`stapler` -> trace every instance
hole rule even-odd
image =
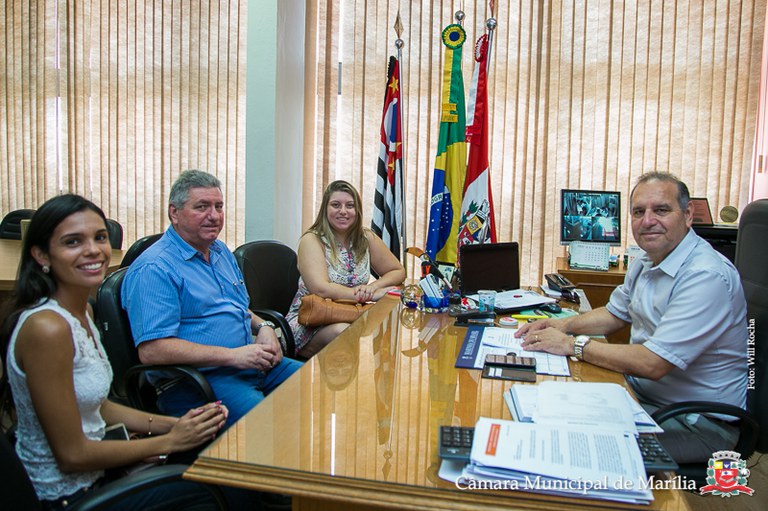
[[[467,311],[456,316],[455,326],[488,325],[494,325],[495,313],[493,312]]]

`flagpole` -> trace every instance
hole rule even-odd
[[[401,236],[401,259],[406,275],[408,271],[407,264],[407,237],[406,232],[407,228],[406,217],[405,196],[406,166],[406,153],[405,149],[407,140],[406,132],[403,128],[403,120],[406,116],[405,102],[403,90],[404,88],[402,64],[402,48],[405,42],[400,38],[402,27],[396,24],[396,30],[398,37],[395,42],[397,51],[397,55],[400,84],[400,111],[401,113],[399,117],[401,132],[401,170],[400,195],[403,202],[401,212],[402,212],[401,219],[402,232],[398,234]],[[400,21],[399,10],[397,20]]]
[[[486,22],[486,27],[488,31],[488,45],[486,57],[486,72],[488,73],[490,69],[491,61],[491,56],[493,40],[493,36],[497,25],[497,21],[493,15],[493,10],[491,16]]]
[[[398,11],[395,28],[397,35],[397,57],[390,55],[388,59],[387,76],[387,85],[385,94],[380,133],[379,154],[373,212],[370,229],[381,238],[395,256],[403,261],[405,267],[406,260],[399,244],[402,242],[405,249],[405,224],[404,192],[403,125],[402,120],[403,112],[400,61],[402,57],[401,49],[404,44],[401,38],[402,25]]]

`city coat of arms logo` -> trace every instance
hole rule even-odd
[[[708,463],[706,485],[700,488],[700,495],[711,494],[726,497],[736,496],[742,493],[752,496],[755,491],[746,485],[750,472],[746,467],[746,461],[741,459],[740,453],[732,451],[718,451],[713,454]]]

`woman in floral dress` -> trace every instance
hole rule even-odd
[[[360,195],[352,185],[345,181],[339,180],[331,183],[324,192],[322,203],[314,223],[302,236],[298,250],[298,266],[301,275],[298,290],[286,318],[294,334],[297,352],[301,357],[308,358],[314,355],[347,327],[349,323],[338,323],[315,328],[306,327],[298,323],[298,312],[302,297],[311,293],[325,298],[351,300],[363,303],[378,300],[394,287],[402,283],[405,277],[404,268],[379,237],[369,229],[363,227]],[[371,282],[371,268],[381,277]]]

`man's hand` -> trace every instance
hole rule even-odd
[[[272,366],[268,369],[270,369],[281,362],[283,357],[282,348],[278,338],[274,329],[267,326],[265,326],[259,329],[258,333],[254,339],[254,343],[260,346],[274,357]]]
[[[517,338],[523,337],[528,334],[549,328],[553,328],[566,333],[566,322],[562,319],[544,319],[526,323],[523,325],[515,332],[514,336]]]
[[[521,344],[524,350],[529,351],[541,351],[557,355],[569,356],[574,354],[573,347],[573,338],[557,329],[550,327],[545,328],[528,329]],[[541,323],[538,320],[534,325]]]
[[[268,349],[262,344],[255,343],[231,349],[232,361],[227,365],[241,369],[256,369],[264,371],[268,371],[278,363],[278,356]]]

